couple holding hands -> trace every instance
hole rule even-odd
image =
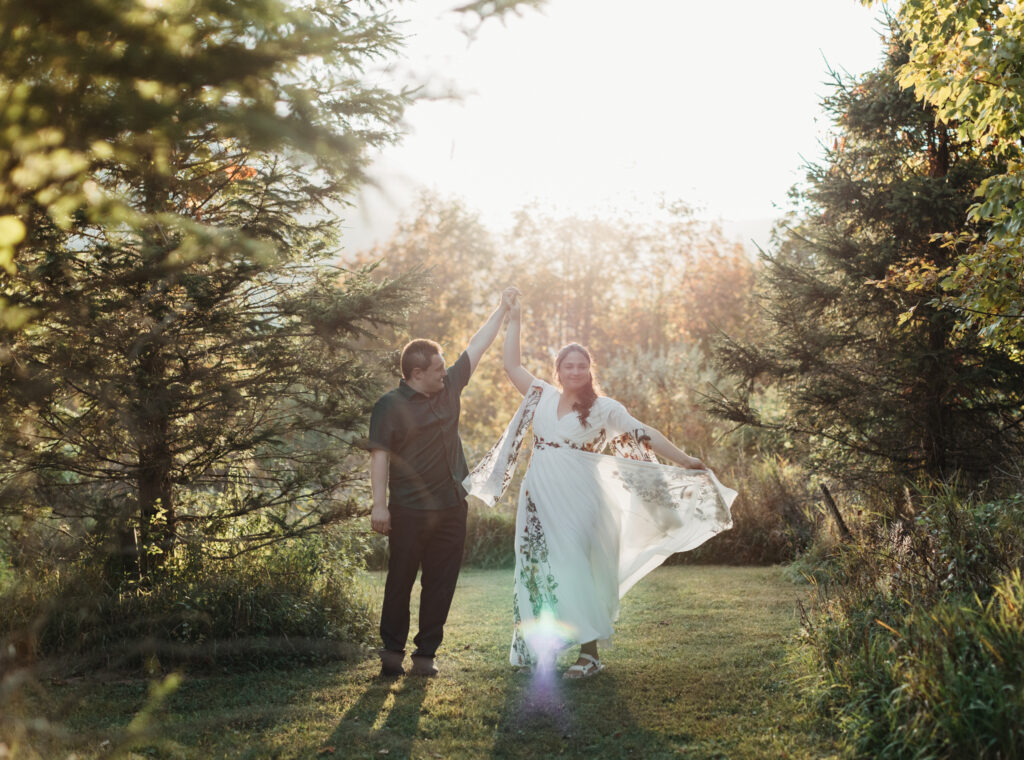
[[[468,494],[493,507],[509,485],[527,432],[532,432],[532,454],[519,491],[516,521],[511,664],[526,669],[552,670],[560,651],[579,644],[579,658],[563,674],[564,678],[586,678],[602,671],[597,644],[610,640],[622,595],[672,553],[690,550],[731,525],[730,507],[737,493],[721,484],[704,463],[680,450],[655,429],[632,417],[622,404],[600,393],[589,350],[573,342],[556,354],[551,385],[523,368],[520,357],[521,312],[519,291],[512,286],[503,292],[500,304],[452,366],[446,368],[440,345],[422,338],[406,344],[401,355],[401,382],[375,404],[370,421],[372,529],[388,536],[390,553],[380,627],[382,676],[401,676],[410,621],[410,597],[417,573],[421,572],[420,614],[410,672],[427,676],[437,674],[434,657],[441,642],[463,555]],[[508,378],[524,399],[501,437],[470,472],[458,432],[461,394],[481,358],[507,320],[502,359]]]

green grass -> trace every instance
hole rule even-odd
[[[510,634],[511,571],[463,571],[439,662],[443,673],[434,679],[409,677],[388,683],[375,679],[378,667],[375,657],[317,667],[213,676],[184,676],[179,687],[155,708],[149,725],[153,738],[132,740],[129,756],[167,758],[540,758],[552,756],[610,758],[821,758],[836,752],[798,703],[792,683],[797,676],[786,652],[799,623],[795,608],[801,589],[786,582],[776,568],[662,567],[643,581],[625,597],[613,649],[601,652],[607,669],[593,679],[538,688],[529,675],[513,672],[507,663]],[[81,760],[104,756],[124,739],[126,728],[147,701],[148,684],[142,679],[92,680],[49,684],[25,698],[65,727],[64,738],[32,739],[44,757],[65,757],[73,750]]]

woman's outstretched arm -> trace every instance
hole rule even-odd
[[[650,446],[656,454],[687,469],[707,469],[706,465],[698,458],[690,456],[677,447],[660,432],[650,427],[645,427],[646,432],[650,438]]]
[[[628,432],[638,435],[645,435],[649,440],[650,445],[656,455],[688,469],[707,469],[706,465],[699,459],[688,455],[670,441],[659,431],[643,423],[630,415],[626,409],[620,402],[609,399],[611,406],[609,413],[609,422],[613,430],[617,432]]]
[[[509,307],[509,320],[504,338],[503,351],[504,368],[512,384],[524,395],[536,378],[522,366],[520,341],[521,337],[521,307],[520,300],[518,296]]]

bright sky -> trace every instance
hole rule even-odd
[[[611,207],[639,211],[664,197],[697,205],[710,217],[755,225],[778,215],[790,186],[802,177],[802,157],[816,160],[827,124],[820,111],[820,97],[828,91],[826,64],[858,74],[875,66],[882,57],[878,12],[852,0],[701,0],[550,0],[541,12],[529,10],[504,22],[488,21],[471,42],[459,29],[460,18],[448,12],[456,0],[419,0],[398,7],[408,18],[405,60],[394,73],[401,81],[426,78],[433,93],[452,86],[464,95],[462,101],[419,102],[408,111],[405,142],[379,156],[372,173],[380,187],[363,191],[357,212],[350,215],[349,248],[386,236],[399,215],[408,211],[421,186],[462,198],[494,228],[505,227],[516,209],[532,201],[569,213],[588,213]]]

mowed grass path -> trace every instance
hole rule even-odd
[[[638,758],[816,758],[832,756],[833,747],[796,703],[792,682],[798,675],[786,652],[798,627],[797,601],[804,591],[784,580],[778,568],[660,567],[625,597],[613,649],[602,652],[607,669],[594,678],[578,682],[539,682],[509,667],[511,571],[464,571],[459,584],[436,679],[408,677],[389,682],[378,680],[376,657],[324,666],[220,676],[188,676],[153,717],[163,740],[136,744],[130,756],[178,758],[538,758],[553,757]],[[68,706],[65,721],[72,731],[59,756],[73,750],[83,759],[104,755],[146,700],[147,683],[123,680],[48,687],[46,699]],[[379,593],[382,578],[371,579]]]

